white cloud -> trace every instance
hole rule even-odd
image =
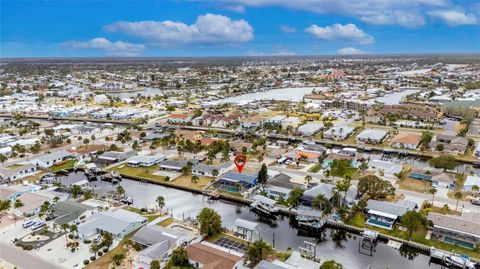
[[[368,23],[382,25],[400,25],[406,27],[417,27],[425,24],[424,15],[425,11],[434,9],[443,8],[451,6],[450,0],[294,0],[222,0],[228,2],[233,2],[249,6],[259,7],[262,6],[282,6],[287,8],[310,11],[320,14],[341,15],[351,16]]]
[[[226,16],[211,14],[207,14],[198,16],[196,22],[190,26],[181,22],[167,21],[141,21],[135,22],[121,21],[105,26],[104,29],[109,32],[122,32],[128,35],[139,37],[151,42],[161,45],[184,44],[222,44],[247,42],[253,39],[253,29],[249,23],[243,19],[239,20],[233,20]]]
[[[292,56],[297,55],[297,54],[287,49],[278,49],[280,50],[276,50],[270,53],[260,52],[253,50],[249,50],[244,54],[247,56]]]
[[[101,37],[97,37],[92,39],[88,41],[68,41],[61,44],[64,48],[79,49],[86,49],[99,50],[103,51],[106,55],[113,56],[124,56],[129,57],[138,56],[141,51],[145,50],[145,46],[141,44],[137,44],[126,42],[120,41],[112,42],[105,38]]]
[[[245,6],[241,5],[226,5],[224,8],[228,10],[233,11],[239,13],[244,13],[245,11]]]
[[[348,47],[344,48],[337,50],[337,54],[344,55],[352,55],[365,54],[365,52],[359,49],[352,47]]]
[[[310,33],[319,39],[330,41],[339,41],[345,43],[358,44],[365,45],[374,43],[374,38],[363,31],[353,24],[349,24],[343,25],[338,23],[329,26],[321,27],[316,25],[312,25],[304,30],[309,33]]]
[[[465,13],[464,11],[454,10],[435,10],[437,11],[432,11],[428,13],[428,14],[434,18],[439,20],[449,25],[467,25],[476,24],[478,23],[478,19],[476,15],[472,13]]]
[[[292,33],[297,31],[298,30],[294,27],[286,25],[281,25],[280,28],[282,32],[287,33]]]

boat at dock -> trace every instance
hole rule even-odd
[[[276,205],[276,201],[262,195],[256,195],[253,197],[254,201],[250,204],[250,207],[254,210],[267,215],[271,216],[275,216],[276,213],[278,213],[279,209]]]
[[[439,250],[432,247],[430,250],[430,257],[437,260],[441,261],[444,265],[448,266],[452,266],[457,268],[468,269],[475,269],[477,265],[477,263],[470,260],[471,259],[467,256],[460,255],[455,253],[451,253]]]

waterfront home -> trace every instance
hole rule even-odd
[[[410,133],[401,133],[392,138],[390,145],[392,147],[404,149],[409,149],[413,150],[417,149],[421,141],[421,135],[414,134]]]
[[[364,144],[380,144],[386,139],[388,135],[387,131],[378,129],[367,129],[358,134],[356,138],[357,143]]]
[[[227,269],[242,269],[244,262],[243,254],[230,249],[227,249],[218,245],[213,244],[206,242],[201,242],[188,245],[186,249],[189,262],[191,264],[196,268]]]
[[[239,187],[242,189],[249,189],[257,184],[258,174],[253,174],[249,175],[245,173],[241,173],[230,171],[218,177],[220,178],[215,182],[215,185],[223,189],[236,192],[240,190]]]
[[[221,175],[225,173],[233,167],[233,163],[231,162],[227,162],[219,165],[213,165],[197,164],[193,165],[192,170],[192,174],[199,176],[203,176],[214,177],[214,172],[212,171],[217,171],[218,175]]]
[[[55,203],[50,207],[51,213],[48,217],[53,220],[56,224],[61,225],[75,221],[75,222],[80,223],[80,221],[85,220],[87,216],[91,215],[93,211],[97,208],[90,206],[70,200],[66,200]]]
[[[318,132],[323,128],[323,123],[319,122],[309,122],[311,123],[307,123],[299,127],[298,128],[298,132],[303,136],[312,136]]]
[[[174,135],[179,139],[183,139],[193,141],[198,141],[202,139],[203,137],[203,132],[199,131],[187,130],[177,129],[174,131]]]
[[[126,150],[122,152],[113,151],[109,151],[105,152],[96,158],[95,162],[97,163],[104,164],[111,164],[119,162],[122,162],[135,155],[137,151],[131,150]]]
[[[413,168],[409,174],[409,178],[424,181],[431,183],[432,187],[439,188],[439,187],[446,188],[452,188],[455,184],[455,178],[453,174],[444,173],[444,172],[437,170],[418,168]]]
[[[301,121],[300,118],[296,117],[287,117],[289,118],[285,118],[282,122],[282,127],[283,129],[287,129],[289,127],[293,129],[297,128]]]
[[[172,135],[171,133],[147,133],[145,137],[143,137],[139,138],[143,141],[148,141],[150,142],[156,140],[160,140],[164,138],[168,137]]]
[[[37,167],[35,164],[27,163],[25,164],[17,164],[9,166],[6,166],[0,167],[0,178],[5,181],[13,181],[21,179],[33,174],[37,171]]]
[[[92,215],[83,223],[78,225],[78,235],[83,239],[87,239],[104,232],[109,232],[115,239],[122,239],[126,235],[135,230],[143,226],[147,223],[147,219],[136,213],[121,209],[117,209],[117,210],[105,212],[99,212]]]
[[[440,240],[444,242],[472,249],[480,244],[480,224],[478,221],[480,218],[480,214],[471,212],[462,214],[462,216],[450,215],[446,215],[430,212],[427,218],[432,224],[431,231],[432,229],[432,239]]]
[[[334,126],[323,133],[323,138],[327,139],[331,139],[337,141],[345,140],[347,138],[354,132],[354,128],[347,126]]]
[[[305,191],[301,199],[301,204],[307,207],[311,207],[313,202],[317,196],[322,195],[329,203],[333,204],[336,202],[334,198],[336,192],[335,190],[335,186],[331,184],[321,183]],[[358,197],[358,192],[356,186],[351,186],[347,191],[347,196],[343,193],[339,193],[339,198],[337,201],[341,200],[344,203],[348,205],[354,205]]]
[[[42,204],[46,201],[50,200],[48,197],[31,192],[32,190],[29,186],[23,187],[8,187],[0,186],[0,200],[8,200],[12,202],[13,213],[17,216],[28,216],[26,217],[32,216],[38,213]],[[17,208],[13,208],[13,204],[17,199],[23,202],[24,206]]]
[[[195,165],[199,162],[198,159],[180,160],[169,159],[159,163],[159,169],[166,170],[170,170],[179,172],[183,169],[182,168],[186,166],[190,163],[192,164],[192,169],[194,164]]]
[[[170,114],[167,119],[168,122],[172,124],[186,124],[190,122],[192,118],[192,116],[188,114]]]
[[[303,187],[303,184],[298,184],[291,181],[291,177],[286,174],[282,173],[278,173],[274,175],[270,175],[270,169],[269,172],[269,176],[267,180],[267,184],[265,185],[264,190],[267,195],[268,196],[278,200],[281,196],[284,199],[288,199],[290,192],[296,187]]]
[[[402,200],[395,202],[380,201],[371,199],[367,201],[366,213],[367,215],[366,224],[382,228],[391,230],[394,226],[397,221],[408,211],[415,210],[417,207],[416,203],[406,200]]]
[[[276,116],[274,116],[266,119],[265,122],[266,123],[273,125],[281,125],[283,120],[287,117],[286,116],[280,115]]]
[[[38,166],[44,168],[48,168],[54,165],[64,161],[73,156],[72,155],[71,153],[65,150],[61,150],[52,153],[39,156],[32,160],[32,164],[33,163]]]
[[[389,161],[372,159],[368,163],[368,167],[367,171],[371,171],[375,173],[375,174],[379,176],[383,176],[390,179],[396,179],[396,175],[402,171],[403,169],[402,165]]]
[[[74,148],[66,150],[74,156],[81,158],[91,157],[95,156],[99,152],[105,151],[108,147],[107,145],[99,144],[95,145],[91,145],[85,148],[86,147]]]
[[[264,122],[264,118],[258,115],[254,115],[243,119],[239,122],[241,122],[241,127],[245,129],[251,129],[260,127]]]
[[[317,162],[319,158],[322,154],[315,151],[305,150],[302,148],[296,148],[282,155],[283,158],[292,160],[292,161],[296,162],[300,162],[300,160],[303,160],[309,162]]]
[[[284,261],[281,261],[277,259],[271,262],[269,261],[263,260],[253,269],[316,269],[320,268],[320,263],[314,261],[303,256],[300,252],[296,251],[292,251],[288,259]]]
[[[468,192],[472,191],[472,187],[475,186],[480,187],[480,177],[477,175],[468,175],[464,183],[463,191],[468,191]]]
[[[158,260],[162,264],[166,263],[173,250],[178,247],[188,243],[190,236],[186,229],[173,229],[162,227],[158,225],[147,225],[138,230],[130,239],[136,246],[139,251],[135,259],[136,263],[147,268],[153,260]]]
[[[467,138],[465,137],[458,136],[454,134],[437,134],[435,138],[431,141],[429,146],[433,150],[460,154],[464,154],[468,147],[469,142]]]
[[[148,156],[142,156],[138,155],[130,157],[127,161],[128,166],[135,167],[141,167],[139,166],[145,167],[149,167],[164,161],[167,159],[165,155],[158,154],[160,155]]]

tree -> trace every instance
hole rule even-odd
[[[157,260],[152,260],[150,264],[150,269],[160,269],[160,262]]]
[[[347,175],[351,167],[351,161],[349,160],[333,160],[333,161],[330,166],[330,169],[331,175],[335,176],[344,177]]]
[[[120,266],[123,260],[126,258],[124,253],[118,253],[120,254],[116,254],[112,257],[112,261],[116,266]]]
[[[463,198],[463,193],[459,191],[454,193],[454,197],[456,200],[456,208],[455,210],[459,209],[458,208],[458,206],[459,200]]]
[[[249,246],[249,247],[247,251],[247,256],[249,260],[252,264],[254,266],[264,259],[272,252],[272,248],[266,241],[262,240],[258,240]]]
[[[116,189],[116,192],[120,195],[124,197],[125,195],[125,190],[122,186],[118,186]]]
[[[179,247],[173,251],[171,257],[171,262],[176,266],[185,266],[189,264],[188,259],[188,255],[186,249],[183,247]]]
[[[385,198],[386,196],[394,194],[395,189],[389,181],[383,180],[378,177],[374,175],[367,175],[359,179],[358,186],[358,192],[362,195],[368,195],[371,199]]]
[[[363,176],[365,172],[368,168],[368,163],[366,161],[362,161],[358,167],[361,172],[362,176]]]
[[[435,194],[437,193],[437,189],[435,188],[431,188],[429,191],[430,194],[432,194],[432,204],[433,206]]]
[[[267,167],[265,163],[263,163],[260,170],[258,174],[258,181],[262,188],[263,191],[267,182],[268,176],[268,172]]]
[[[17,209],[24,206],[24,204],[21,200],[17,198],[14,203],[14,208]]]
[[[192,182],[196,184],[199,180],[199,177],[196,175],[192,175],[191,179],[191,183]]]
[[[344,179],[344,180],[337,182],[335,186],[336,191],[341,192],[345,193],[344,194],[342,201],[345,201],[345,199],[347,195],[347,193],[351,185],[350,180]],[[343,204],[343,203],[344,202],[340,203]]]
[[[312,207],[318,209],[323,209],[328,203],[328,199],[322,194],[318,194],[314,199],[312,203]]]
[[[480,188],[478,185],[474,185],[471,187],[471,191],[474,192],[479,192]]]
[[[313,179],[311,175],[306,175],[304,181],[305,179],[305,183],[307,187],[309,186],[312,180]]]
[[[344,269],[344,266],[341,264],[333,260],[327,260],[329,261],[325,261],[320,267],[320,269]]]
[[[84,199],[87,200],[91,199],[93,196],[93,192],[91,191],[85,191],[83,194]]]
[[[76,234],[78,232],[78,228],[77,225],[73,224],[69,226],[69,229],[71,233]]]
[[[403,226],[407,229],[408,233],[408,239],[410,240],[412,235],[424,222],[424,218],[422,214],[416,211],[412,210],[411,211],[407,211],[401,218],[400,222],[402,226]]]
[[[97,254],[97,253],[100,248],[100,246],[94,241],[90,244],[89,251],[90,253],[94,254],[95,258]]]
[[[212,170],[211,175],[212,173],[212,176],[216,178],[219,174],[219,171],[217,169],[213,169],[215,170]]]
[[[92,134],[90,138],[91,138],[92,142],[92,145],[94,145],[96,138],[96,136]]]
[[[113,237],[111,233],[107,232],[103,232],[101,244],[102,244],[102,246],[109,248],[113,243]]]
[[[157,204],[157,205],[160,209],[164,209],[163,208],[165,205],[165,200],[163,196],[157,196],[156,200]]]
[[[70,190],[70,192],[73,198],[76,199],[77,199],[79,195],[81,192],[81,187],[77,185],[71,185]]]
[[[451,170],[460,165],[454,156],[449,154],[444,154],[437,157],[435,157],[429,160],[429,164],[434,167],[437,168],[442,168],[446,173],[446,170]]]
[[[421,146],[423,149],[428,148],[428,146],[433,137],[433,133],[428,131],[423,131],[421,137]]]
[[[304,190],[298,187],[295,187],[290,193],[288,198],[287,201],[290,206],[294,208],[297,207],[300,202],[301,197],[303,196]]]
[[[11,201],[9,200],[1,200],[0,203],[0,212],[9,211],[11,207]]]
[[[0,162],[2,162],[2,163],[6,161],[8,158],[6,155],[2,154],[0,154]]]
[[[197,219],[200,225],[200,233],[209,237],[212,236],[219,234],[222,230],[222,224],[221,217],[217,212],[212,209],[208,208],[203,208],[199,214],[197,215]]]
[[[88,138],[84,138],[86,139],[83,139],[83,144],[85,144],[85,148],[89,143],[90,142]]]

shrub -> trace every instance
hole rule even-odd
[[[107,253],[109,249],[107,247],[103,248],[102,252],[103,251],[105,253]]]
[[[84,260],[83,263],[84,265],[88,265],[89,264],[89,260]]]
[[[91,256],[90,259],[92,261],[96,260],[96,257],[95,256]]]
[[[97,254],[98,256],[102,256],[103,254],[102,250],[101,252],[100,250]]]
[[[86,239],[82,242],[85,244],[90,244],[91,242],[91,240],[87,239]]]

